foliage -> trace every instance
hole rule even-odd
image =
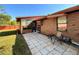
[[[12,35],[16,34],[16,31],[2,31],[4,32],[0,32],[0,36],[5,36]]]
[[[17,22],[14,20],[9,23],[12,25],[17,25]]]
[[[1,26],[10,25],[16,25],[16,21],[11,21],[11,16],[5,13],[5,9],[4,6],[0,6],[0,24]]]
[[[11,20],[11,16],[10,16],[6,14],[0,14],[0,25],[8,25],[9,21]]]
[[[17,25],[16,21],[15,20],[11,21],[11,16],[7,14],[6,15],[5,7],[1,5],[0,6],[0,26],[11,25]]]

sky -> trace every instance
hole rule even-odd
[[[12,16],[12,20],[15,20],[17,18],[15,17],[19,17],[22,16],[20,17],[25,16],[39,16],[51,14],[58,11],[71,7],[76,5],[72,4],[1,4],[0,6],[4,6],[5,10],[7,14]]]

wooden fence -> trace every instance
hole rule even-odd
[[[0,30],[14,30],[19,28],[19,26],[0,26]]]

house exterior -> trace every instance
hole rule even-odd
[[[43,19],[43,23],[41,27],[41,33],[48,35],[56,34],[57,32],[57,17],[60,17],[65,15],[67,14],[59,14],[55,15],[49,15],[45,17],[47,18]]]
[[[41,20],[44,19],[45,16],[32,16],[28,17],[18,17],[16,18],[18,23],[20,24],[20,28],[19,28],[21,33],[25,33],[32,32],[32,26],[35,21],[37,29],[39,25],[40,27],[41,25]],[[39,27],[38,31],[40,29]],[[28,28],[28,29],[27,30],[27,28]]]
[[[46,23],[42,26],[42,30],[42,32],[47,33],[51,33],[55,34],[59,31],[61,31],[63,35],[68,37],[72,39],[74,41],[78,42],[79,44],[79,6],[74,6],[76,7],[72,7],[58,12],[54,13],[49,16],[46,16],[49,18],[43,22]],[[59,15],[59,14],[63,14],[64,15]],[[60,25],[64,25],[64,29],[63,26]],[[47,28],[45,29],[43,29],[43,28]],[[47,26],[46,24],[47,21]],[[58,15],[60,16],[57,16]],[[53,33],[53,31],[54,31],[54,32]]]
[[[79,42],[79,6],[75,6],[70,8],[54,13],[50,15],[44,16],[37,16],[23,17],[19,17],[15,18],[18,19],[16,20],[20,22],[20,29],[22,34],[23,30],[22,32],[23,29],[21,25],[26,25],[25,20],[30,20],[30,23],[33,23],[31,22],[36,21],[37,25],[36,26],[37,28],[40,27],[38,30],[40,29],[41,33],[48,35],[50,35],[55,34],[55,36],[57,32],[60,31],[61,31],[64,36],[70,37],[73,41],[78,42]]]
[[[65,16],[57,17],[57,20],[62,20],[62,18],[66,20],[66,22],[65,22],[67,25],[64,31],[62,31],[63,35],[66,36],[70,37],[72,40],[79,43],[79,6],[74,6],[76,7],[72,7],[58,12],[51,15],[57,14],[61,14],[62,13],[67,14]]]

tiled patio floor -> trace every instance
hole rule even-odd
[[[62,45],[57,41],[53,44],[51,40],[47,38],[49,37],[46,36],[38,33],[29,33],[27,34],[23,34],[24,37],[33,55],[76,55],[78,51],[78,49],[65,43],[62,44]],[[54,38],[53,37],[53,39],[54,39]]]

